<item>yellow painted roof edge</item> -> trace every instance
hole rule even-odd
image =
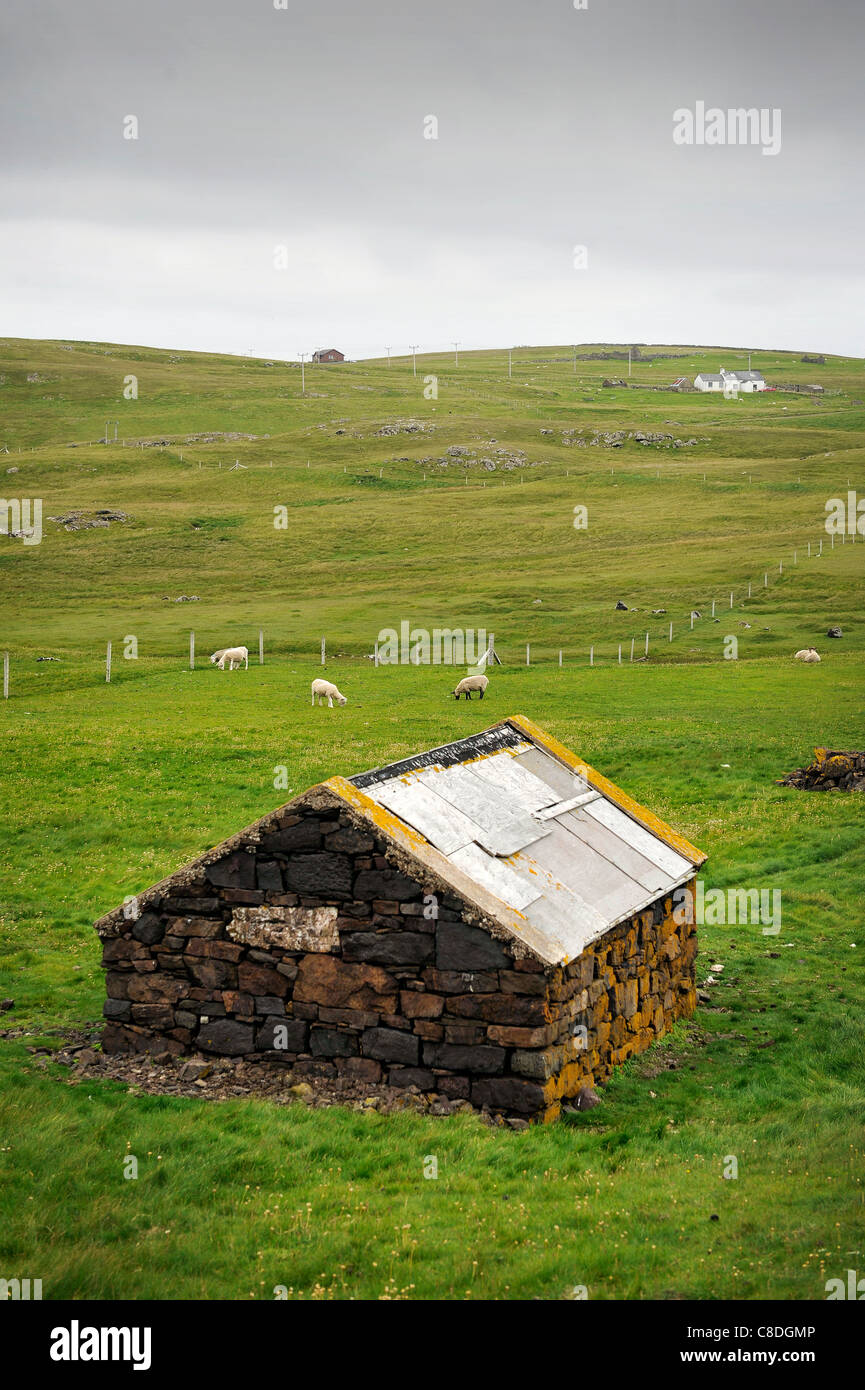
[[[516,715],[500,721],[521,731],[535,744],[543,748],[552,756],[569,768],[580,772],[593,787],[674,850],[698,867],[704,863],[708,856],[648,809],[637,802],[620,788],[573,753],[568,748],[524,716]]]

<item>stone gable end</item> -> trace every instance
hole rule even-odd
[[[614,1067],[645,1049],[675,1021],[694,1011],[696,938],[694,924],[677,920],[669,897],[615,927],[565,965],[547,966],[519,942],[485,927],[470,903],[412,877],[383,835],[346,808],[294,804],[275,829],[199,868],[178,875],[147,896],[146,909],[103,942],[107,992],[104,1047],[107,1052],[198,1052],[256,1059],[290,1067],[294,1074],[417,1087],[513,1116],[549,1120],[584,1087],[605,1082]]]

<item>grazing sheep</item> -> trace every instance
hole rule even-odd
[[[815,648],[811,648],[801,649],[794,654],[794,659],[800,660],[807,663],[819,663],[821,659]]]
[[[321,678],[317,678],[311,682],[312,703],[315,707],[317,697],[320,706],[326,696],[328,708],[332,708],[334,698],[340,706],[347,704],[347,697],[341,694],[334,684]]]
[[[245,662],[245,667],[248,668],[248,650],[244,645],[232,648],[221,649],[210,656],[211,664],[216,664],[220,670],[224,670],[226,661],[228,661],[230,670],[235,669],[235,662],[239,668],[241,661]]]
[[[461,694],[465,694],[465,699],[470,700],[472,691],[479,691],[480,699],[484,699],[484,693],[489,683],[489,678],[482,674],[466,676],[460,681],[453,692],[456,699],[459,700]]]

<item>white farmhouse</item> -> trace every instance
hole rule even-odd
[[[759,371],[728,371],[721,367],[718,374],[701,372],[694,377],[694,385],[696,389],[705,392],[718,391],[727,394],[762,391],[768,388],[763,376]]]

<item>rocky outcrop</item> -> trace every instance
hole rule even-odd
[[[848,791],[865,791],[865,752],[853,751],[842,752],[823,748],[814,748],[814,760],[808,767],[794,770],[779,781],[778,785],[821,791],[841,790]]]

